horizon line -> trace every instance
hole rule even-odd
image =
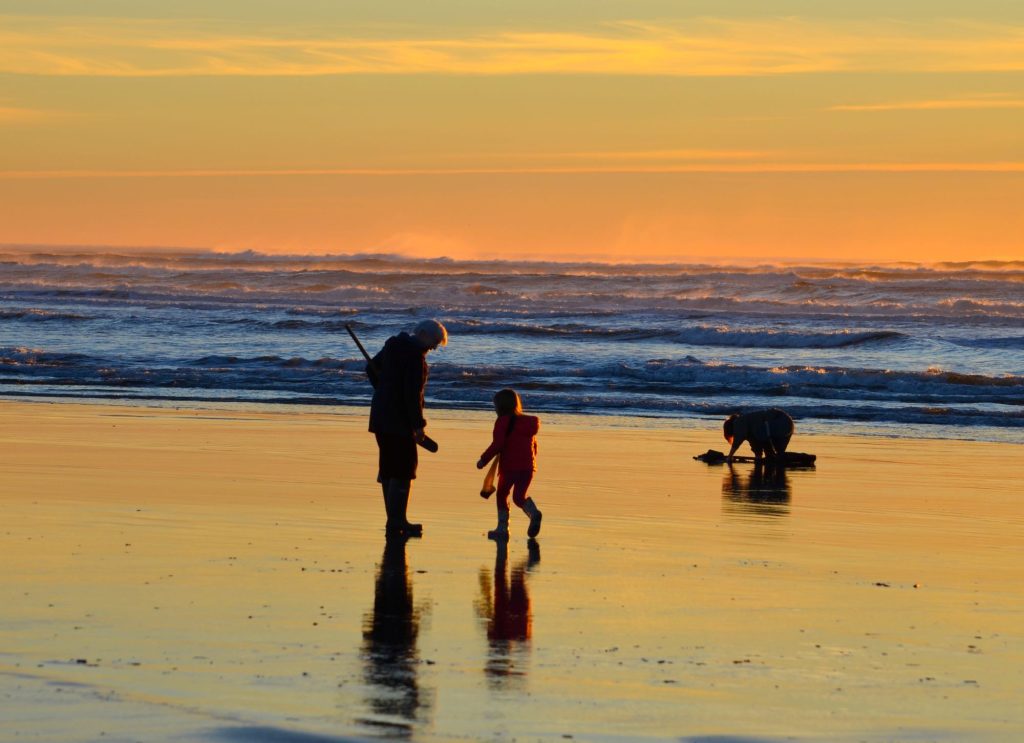
[[[526,255],[519,259],[472,257],[457,258],[447,255],[426,256],[392,251],[322,252],[277,252],[248,248],[196,246],[144,245],[7,242],[0,241],[0,251],[78,251],[103,255],[107,251],[132,255],[140,253],[189,254],[236,256],[247,254],[270,258],[401,260],[414,262],[459,264],[463,263],[581,265],[594,265],[693,266],[697,265],[728,266],[802,265],[820,267],[830,267],[965,266],[992,263],[1024,265],[1024,259],[1014,258],[989,257],[966,260],[940,260],[930,261],[896,260],[884,261],[820,259],[794,256],[737,256],[727,259],[719,259],[712,255],[693,255],[676,259],[652,255],[632,257],[626,260],[591,254],[570,254],[558,259],[545,258],[542,254]]]

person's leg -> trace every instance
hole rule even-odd
[[[496,528],[487,532],[487,538],[498,541],[507,541],[509,538],[509,522],[510,512],[507,510],[499,510],[497,514],[497,523]]]
[[[513,502],[529,516],[530,522],[527,533],[530,538],[536,537],[540,532],[542,517],[542,513],[532,498],[527,497],[527,493],[533,478],[533,472],[529,470],[515,473],[512,479],[514,483],[513,488]]]
[[[387,499],[390,506],[389,512],[390,516],[387,529],[391,533],[401,533],[411,536],[418,536],[422,534],[422,524],[410,523],[407,518],[407,511],[411,490],[411,480],[392,478],[387,482],[389,483]]]
[[[790,416],[783,411],[777,409],[773,411],[775,414],[770,424],[770,435],[771,445],[774,451],[772,453],[774,457],[779,463],[783,463],[785,459],[785,453],[795,430],[795,426]]]
[[[538,536],[540,532],[542,517],[543,515],[532,498],[526,498],[523,509],[530,518],[530,523],[527,532],[527,536],[532,539]]]
[[[533,475],[532,471],[526,470],[522,470],[509,473],[509,480],[513,503],[519,508],[524,509],[528,490],[532,481]]]
[[[488,531],[487,535],[489,539],[501,541],[507,540],[509,536],[508,528],[509,522],[509,496],[512,486],[511,480],[499,471],[499,475],[495,501],[497,510],[497,525],[495,529]]]
[[[396,499],[400,509],[397,515],[404,531],[407,535],[418,536],[422,535],[422,524],[408,522],[407,513],[411,492],[412,481],[415,480],[418,463],[418,449],[414,438],[410,435],[403,438],[403,449],[404,455],[402,464],[404,469],[403,476],[398,492],[401,497]]]
[[[393,527],[392,503],[389,497],[389,485],[392,467],[392,454],[393,444],[387,435],[375,433],[375,438],[378,448],[378,472],[377,481],[381,487],[386,516],[386,531],[391,531]]]
[[[401,534],[419,536],[422,532],[422,525],[408,522],[407,511],[412,481],[415,477],[418,462],[415,442],[411,435],[391,434],[378,434],[377,438],[380,449],[380,473],[378,478],[381,482],[387,518],[386,533],[390,535],[397,535]]]
[[[391,529],[393,519],[391,502],[388,496],[390,479],[384,479],[379,477],[382,492],[386,515],[386,529]]]

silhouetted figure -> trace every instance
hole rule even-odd
[[[789,514],[789,505],[791,498],[791,489],[787,473],[784,467],[769,467],[757,464],[745,477],[738,474],[730,464],[724,473],[722,485],[723,496],[741,511],[769,516],[783,516]]]
[[[487,533],[489,539],[508,541],[510,512],[509,497],[511,492],[513,502],[525,512],[530,519],[527,534],[531,539],[539,535],[542,519],[542,513],[532,498],[526,496],[536,470],[537,446],[536,436],[541,425],[538,417],[524,414],[520,396],[513,389],[502,389],[494,395],[493,402],[497,418],[493,428],[491,445],[481,454],[476,466],[482,470],[494,457],[498,457],[497,514],[497,527]],[[482,497],[488,497],[489,493],[481,491]]]
[[[744,442],[748,443],[758,461],[765,457],[772,464],[782,464],[785,451],[795,430],[795,426],[791,417],[783,410],[775,408],[740,414],[732,414],[723,424],[723,436],[732,445],[726,459],[730,464],[737,450]]]
[[[528,543],[528,556],[513,567],[509,576],[507,560],[508,551],[507,542],[500,540],[496,541],[496,555],[493,576],[485,569],[480,570],[480,596],[477,602],[477,614],[485,620],[488,642],[488,655],[485,671],[489,684],[498,688],[504,688],[511,682],[521,682],[525,677],[529,645],[532,634],[532,614],[527,582],[528,573],[541,560],[539,543],[531,539]]]
[[[409,737],[425,703],[417,679],[418,650],[416,645],[419,631],[420,613],[414,606],[412,585],[408,573],[405,538],[397,537],[387,540],[376,578],[373,610],[364,618],[363,632],[364,640],[363,652],[364,674],[373,694],[368,700],[369,707],[379,716],[390,719],[363,719],[364,724],[387,729],[389,735]]]
[[[412,482],[415,478],[418,462],[417,443],[425,441],[424,394],[428,376],[427,353],[448,342],[447,330],[437,320],[424,320],[417,325],[411,335],[404,332],[388,339],[383,348],[367,366],[367,373],[374,388],[368,430],[375,434],[379,450],[378,480],[382,488],[386,512],[386,534],[395,535],[419,536],[422,532],[422,525],[407,521],[407,510]]]

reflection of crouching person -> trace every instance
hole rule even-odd
[[[725,422],[723,428],[725,438],[731,445],[727,460],[730,464],[738,448],[746,441],[759,461],[765,456],[771,463],[782,464],[784,454],[795,429],[794,420],[785,412],[778,407],[739,415],[734,413]]]

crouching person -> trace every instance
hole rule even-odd
[[[784,410],[772,408],[743,414],[733,414],[724,423],[723,430],[724,436],[731,446],[727,459],[731,465],[735,453],[744,442],[748,443],[758,463],[764,458],[771,464],[780,465],[784,464],[784,455],[795,429],[794,421]]]

